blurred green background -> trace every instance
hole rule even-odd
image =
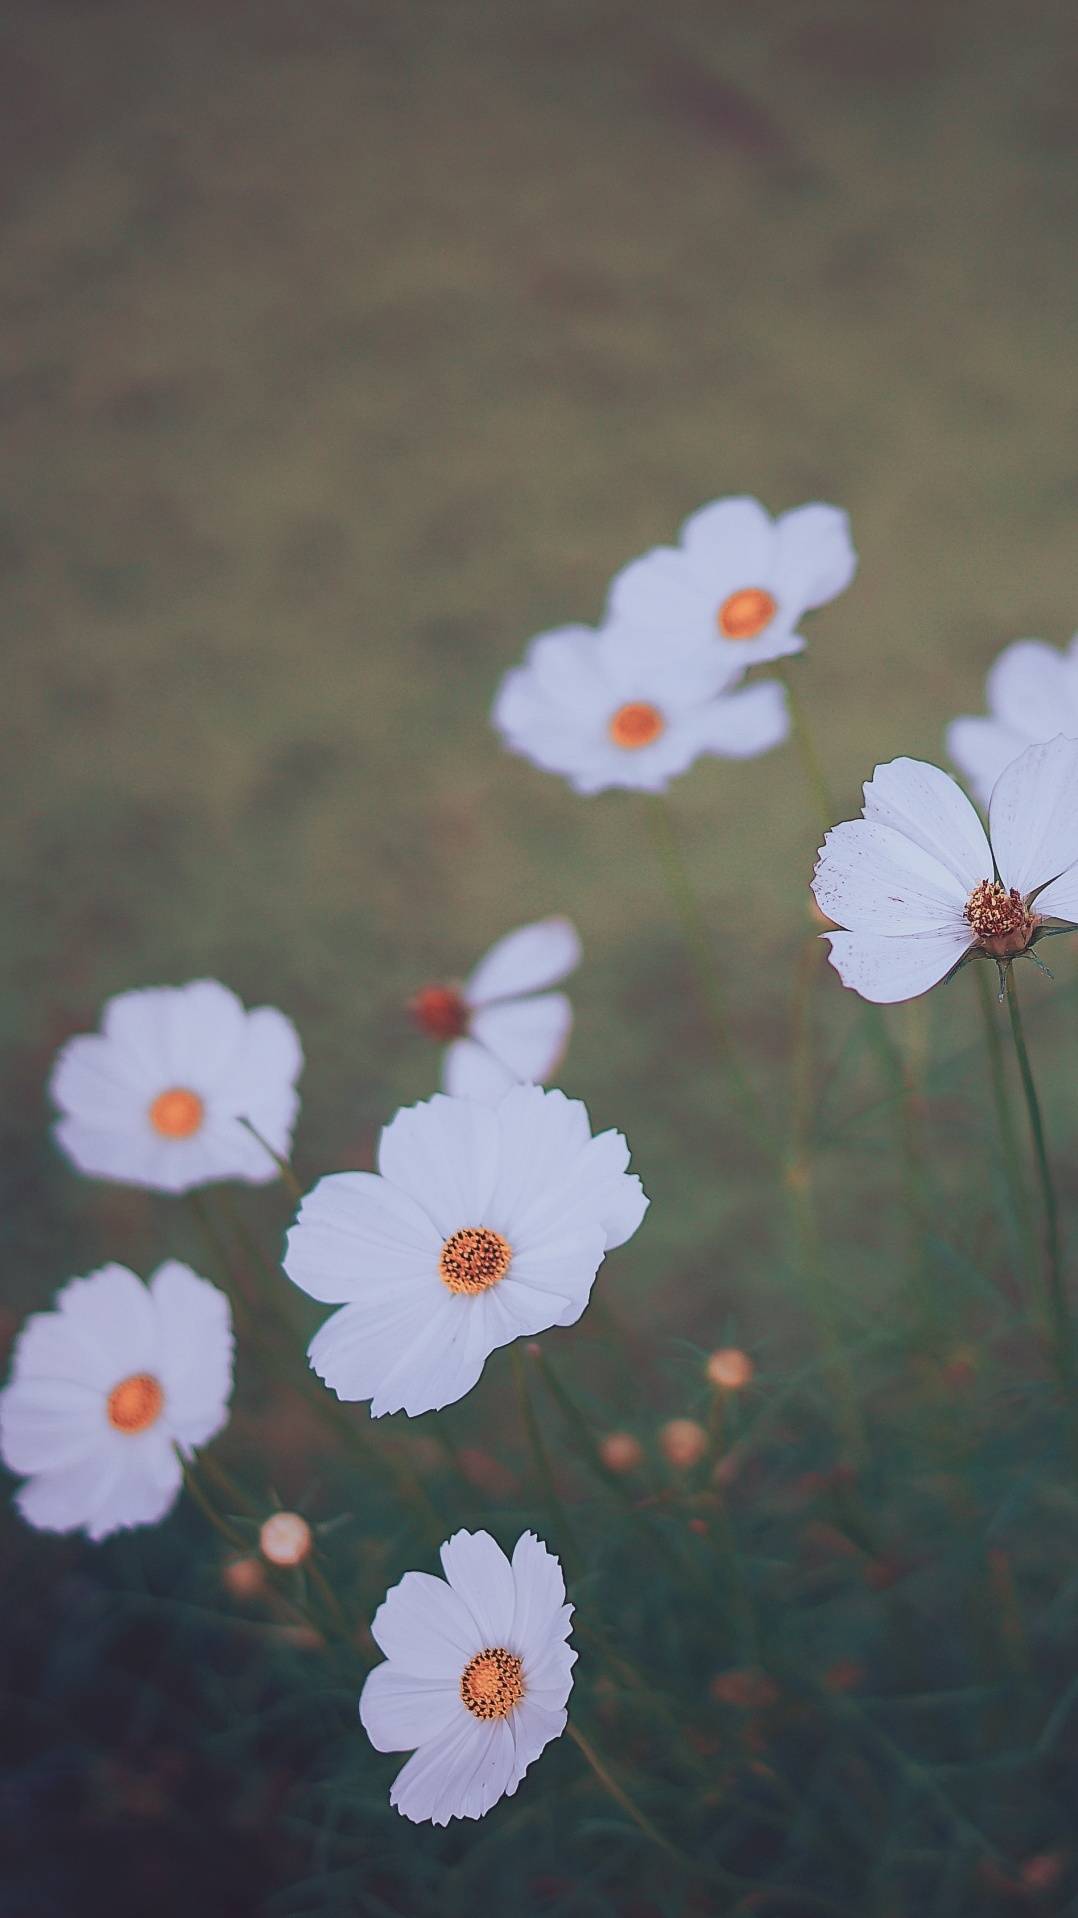
[[[5,1260],[14,1313],[106,1254],[146,1267],[162,1250],[159,1201],[77,1183],[45,1144],[44,1076],[59,1039],[93,1024],[108,992],[210,973],[295,1017],[308,1050],[300,1170],[369,1163],[378,1125],[436,1084],[437,1061],[400,1009],[420,984],[467,970],[492,938],[530,917],[568,911],[586,944],[565,1086],[627,1132],[656,1206],[615,1279],[642,1314],[714,1334],[757,1257],[751,1159],[735,1122],[718,1114],[673,925],[638,801],[615,793],[589,802],[502,751],[486,720],[496,681],[536,629],[599,615],[609,574],[717,494],[755,491],[774,512],[817,496],[849,508],[863,565],[851,592],[810,621],[811,655],[796,670],[844,813],[876,761],[902,751],[938,757],[946,718],[979,707],[985,665],[1020,633],[1062,641],[1077,622],[1078,21],[1064,0],[670,0],[661,7],[586,0],[7,0],[0,46],[3,255],[0,265],[0,583],[4,655],[0,818]],[[725,953],[746,1050],[776,1058],[817,833],[793,747],[745,767],[704,761],[673,793],[680,829]]]

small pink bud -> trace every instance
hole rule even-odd
[[[743,1351],[738,1348],[720,1348],[711,1354],[706,1365],[707,1376],[712,1383],[728,1391],[741,1391],[752,1381],[756,1369],[753,1360]]]
[[[618,1474],[627,1474],[638,1470],[644,1461],[644,1450],[638,1440],[631,1434],[624,1432],[616,1432],[607,1435],[600,1441],[598,1449],[600,1457],[608,1469]]]
[[[665,1424],[660,1430],[658,1440],[660,1449],[669,1464],[680,1470],[687,1470],[699,1463],[707,1448],[707,1433],[698,1422],[688,1419],[674,1419]]]
[[[310,1554],[313,1542],[310,1526],[300,1514],[289,1512],[277,1512],[265,1521],[260,1530],[259,1540],[262,1553],[269,1562],[280,1567],[294,1567],[300,1565]]]

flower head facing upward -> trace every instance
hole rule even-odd
[[[343,1307],[326,1321],[309,1346],[310,1364],[343,1400],[371,1399],[374,1416],[402,1409],[413,1415],[456,1401],[474,1386],[492,1349],[581,1316],[606,1251],[626,1241],[638,1228],[648,1202],[636,1177],[627,1173],[628,1147],[615,1131],[592,1137],[585,1107],[556,1091],[518,1085],[496,1107],[443,1095],[398,1113],[380,1137],[377,1173],[344,1173],[323,1178],[305,1199],[289,1236],[284,1266],[290,1278],[313,1298]]]
[[[582,946],[570,920],[555,915],[505,935],[487,953],[461,988],[443,984],[426,988],[413,999],[409,1008],[418,1026],[431,1037],[449,1045],[443,1063],[443,1089],[450,1094],[496,1103],[514,1083],[543,1082],[556,1070],[564,1054],[572,1024],[572,1006],[565,994],[543,990],[561,981],[579,963]]]
[[[510,1561],[488,1534],[460,1531],[440,1548],[446,1580],[411,1571],[389,1593],[373,1619],[372,1634],[387,1660],[368,1675],[360,1700],[360,1718],[376,1750],[415,1752],[394,1781],[390,1801],[406,1818],[443,1825],[455,1817],[480,1818],[503,1796],[514,1794],[529,1765],[564,1728],[576,1654],[566,1643],[571,1617],[559,1562],[531,1532],[520,1536]]]
[[[758,756],[783,742],[790,731],[784,688],[770,680],[729,692],[747,660],[730,661],[716,647],[660,642],[653,631],[616,619],[598,631],[572,626],[538,636],[530,645],[524,664],[505,675],[495,700],[492,718],[508,748],[545,770],[566,776],[576,791],[587,796],[612,788],[661,792],[703,753],[738,759]]]
[[[802,506],[773,520],[757,499],[736,497],[718,500],[696,512],[682,525],[678,548],[658,547],[630,564],[612,582],[607,609],[612,620],[623,619],[679,644],[690,644],[721,655],[732,673],[803,650],[804,640],[795,630],[804,613],[833,599],[850,584],[857,566],[846,513],[821,502]]]
[[[865,787],[864,818],[834,827],[820,853],[813,889],[821,909],[843,929],[829,934],[832,962],[844,982],[870,1000],[886,1004],[920,995],[972,957],[985,956],[1004,966],[1046,937],[1078,924],[1078,742],[1061,737],[1030,747],[1007,767],[992,790],[988,837],[970,802],[947,773],[922,762],[901,758],[879,768]]]
[[[15,1500],[24,1517],[37,1529],[64,1532],[82,1528],[96,1541],[121,1528],[158,1522],[174,1503],[182,1482],[182,1460],[226,1425],[231,1392],[233,1344],[229,1303],[224,1294],[179,1262],[162,1264],[147,1286],[123,1266],[111,1265],[63,1287],[53,1310],[30,1317],[15,1343],[11,1380],[0,1394],[0,1454],[11,1471],[29,1477]]]
[[[77,1035],[62,1048],[51,1074],[50,1093],[62,1116],[55,1127],[57,1141],[82,1173],[178,1194],[214,1180],[236,1179],[263,1184],[278,1177],[278,1166],[255,1132],[281,1157],[287,1157],[299,1100],[294,1085],[303,1064],[300,1042],[290,1019],[270,1006],[247,1011],[233,993],[214,980],[200,980],[181,988],[152,988],[120,994],[106,1002],[100,1033]]]
[[[1022,639],[1005,648],[988,673],[986,687],[988,717],[963,716],[953,721],[947,731],[947,751],[970,784],[977,799],[986,809],[998,776],[1031,744],[1046,742],[1060,735],[1078,739],[1078,634],[1064,653],[1038,640]]]

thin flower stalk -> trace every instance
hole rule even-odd
[[[1031,1272],[1036,1273],[1038,1256],[1035,1228],[1023,1166],[1004,1053],[999,1030],[996,997],[986,967],[978,966],[974,970],[982,1021],[994,1109],[1004,1170],[1010,1196],[1013,1219],[1022,1240],[1022,1257]]]
[[[1060,1233],[1058,1200],[1049,1158],[1041,1108],[1025,1037],[1017,990],[1011,965],[1007,970],[1006,993],[1012,1033],[1027,1110],[1044,1215],[1045,1304],[1054,1359],[1062,1391],[1073,1419],[1076,1409],[1074,1405],[1075,1369],[1074,1336],[1064,1278]]]
[[[510,1349],[511,1363],[520,1412],[540,1494],[546,1507],[552,1527],[560,1543],[569,1577],[575,1579],[581,1576],[584,1566],[569,1519],[556,1487],[548,1454],[533,1404],[523,1351],[518,1340]]]

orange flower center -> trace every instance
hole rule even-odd
[[[773,619],[777,610],[777,603],[771,594],[761,587],[739,589],[724,601],[718,612],[718,626],[723,637],[730,640],[748,640],[756,637]]]
[[[665,719],[657,709],[646,701],[625,703],[613,716],[609,725],[609,736],[616,745],[627,750],[636,750],[648,745],[662,734],[666,725]]]
[[[149,1428],[159,1418],[164,1402],[164,1395],[158,1380],[149,1373],[139,1373],[130,1376],[117,1385],[109,1395],[107,1403],[107,1416],[114,1429],[128,1435],[136,1434]]]
[[[163,1092],[154,1100],[149,1109],[150,1122],[160,1136],[171,1139],[182,1139],[190,1137],[200,1129],[204,1118],[204,1103],[198,1095],[186,1088],[174,1087]]]
[[[408,1010],[420,1029],[436,1040],[447,1043],[467,1033],[469,1012],[461,993],[455,988],[447,986],[431,986],[418,993],[409,1003]]]
[[[502,1648],[485,1649],[473,1657],[465,1667],[460,1683],[460,1695],[467,1709],[477,1718],[486,1721],[505,1718],[522,1699],[525,1693],[521,1658]]]
[[[1036,916],[1028,910],[1017,889],[1006,890],[999,881],[984,880],[978,883],[969,896],[965,910],[965,916],[982,948],[992,956],[1000,959],[1013,957],[1029,946],[1036,923]]]
[[[444,1243],[439,1260],[439,1274],[451,1292],[476,1296],[505,1277],[512,1259],[512,1248],[500,1234],[488,1228],[461,1228]]]

